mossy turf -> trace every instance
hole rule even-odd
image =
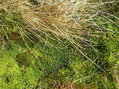
[[[89,60],[87,59],[67,41],[63,39],[63,41],[62,42],[51,40],[50,38],[46,38],[55,46],[53,47],[37,41],[39,40],[34,40],[35,44],[31,42],[27,39],[24,40],[20,32],[19,34],[20,29],[26,28],[25,27],[25,25],[22,20],[19,16],[18,14],[12,14],[12,16],[4,11],[0,11],[0,89],[118,89],[119,85],[119,80],[118,82],[119,76],[119,28],[114,25],[116,24],[111,23],[105,24],[103,23],[109,22],[103,18],[99,18],[97,22],[102,29],[111,29],[111,31],[106,30],[105,32],[99,34],[100,37],[94,37],[90,39],[95,42],[97,43],[95,44],[91,44],[95,46],[95,50],[92,48],[88,46],[89,47],[84,47],[84,53],[88,55],[91,59],[92,60],[101,67],[104,71],[103,71],[99,68],[93,63]],[[112,18],[115,23],[119,23],[113,18]],[[5,25],[1,25],[1,23],[3,24]]]
[[[112,33],[107,33],[109,34],[103,34],[103,38],[93,39],[96,40],[98,44],[94,47],[98,50],[99,54],[90,48],[86,48],[87,52],[87,55],[93,59],[91,60],[96,60],[94,61],[106,71],[104,72],[102,71],[96,66],[84,57],[76,50],[71,46],[65,47],[65,45],[61,43],[54,42],[53,44],[57,45],[58,48],[49,47],[40,43],[32,44],[28,44],[30,48],[30,50],[26,47],[25,43],[21,44],[18,43],[17,40],[12,40],[11,38],[10,46],[5,45],[4,49],[2,45],[3,42],[1,40],[0,63],[0,88],[3,89],[40,89],[38,88],[45,89],[53,89],[59,87],[68,87],[70,88],[72,86],[77,88],[75,89],[83,89],[86,87],[89,89],[118,89],[116,84],[115,77],[118,75],[115,75],[115,71],[119,70],[116,68],[114,68],[118,63],[118,55],[119,50],[118,46],[119,40],[116,38],[119,36]],[[114,28],[109,25],[109,28]]]

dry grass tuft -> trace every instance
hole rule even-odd
[[[13,13],[19,13],[21,15],[23,20],[24,20],[27,25],[27,30],[33,34],[33,35],[39,39],[43,38],[39,35],[39,31],[41,33],[45,32],[50,32],[54,34],[58,37],[62,37],[68,40],[73,40],[73,38],[77,38],[82,32],[81,29],[84,29],[80,26],[80,22],[82,23],[82,21],[80,21],[78,16],[77,11],[83,11],[83,10],[86,6],[84,2],[80,9],[78,6],[79,5],[78,3],[74,4],[66,0],[62,2],[52,2],[52,0],[47,3],[42,2],[37,5],[33,5],[32,2],[31,2],[24,0],[13,0],[7,1],[4,0],[1,5],[1,9],[8,11],[8,13],[12,14]]]

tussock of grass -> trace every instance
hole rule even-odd
[[[59,40],[62,38],[67,40],[75,46],[79,48],[82,48],[82,46],[80,43],[80,41],[85,41],[85,43],[91,42],[90,40],[82,36],[83,35],[87,35],[87,37],[94,36],[96,35],[90,34],[91,33],[92,33],[98,30],[100,33],[98,26],[95,21],[98,18],[95,16],[101,15],[99,14],[104,13],[102,11],[98,10],[98,5],[101,5],[100,2],[92,6],[88,1],[78,1],[75,3],[73,3],[67,0],[61,1],[54,1],[50,0],[45,2],[45,1],[37,1],[17,0],[9,0],[11,1],[2,0],[0,6],[1,4],[1,11],[3,11],[1,14],[4,12],[10,16],[10,18],[8,18],[7,22],[10,21],[9,23],[17,28],[24,37],[25,35],[28,39],[30,35],[30,34],[37,38],[40,41],[49,44],[47,43],[51,44],[46,40],[46,37],[48,37],[55,40]],[[24,21],[25,27],[21,28],[22,27],[17,24],[16,25],[16,21],[11,18],[15,15],[13,14],[17,15],[16,14],[20,16],[19,20],[17,20],[17,23],[21,20]],[[1,25],[2,26],[6,26],[2,20]],[[97,28],[97,30],[96,29],[92,31],[90,28]],[[47,34],[49,33],[53,34],[51,35]],[[119,18],[115,16],[115,18],[116,18],[118,19]],[[105,3],[106,2],[101,2],[101,3]],[[5,19],[7,19],[6,17]],[[16,26],[17,25],[19,26]]]

